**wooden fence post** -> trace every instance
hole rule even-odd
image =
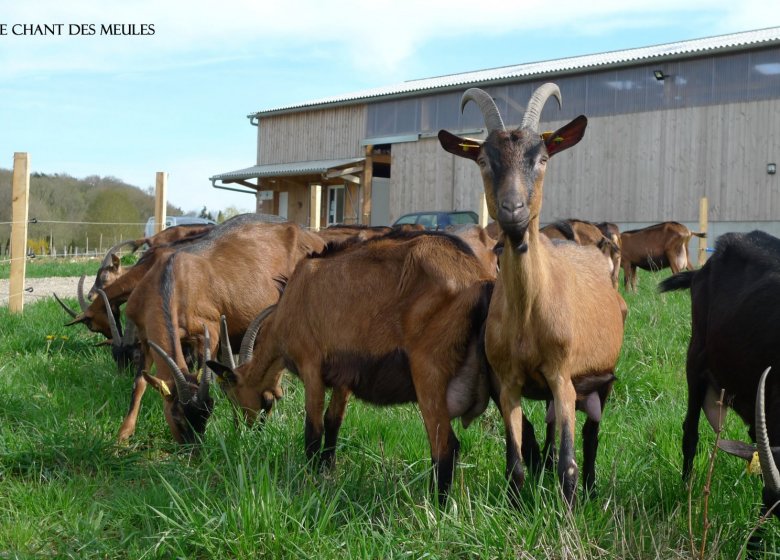
[[[26,267],[26,256],[29,206],[29,184],[30,180],[29,165],[29,154],[25,152],[15,152],[12,181],[12,215],[9,296],[9,311],[13,313],[22,313],[24,305],[24,287]]]
[[[154,234],[158,233],[164,229],[165,225],[167,209],[167,172],[156,172],[156,179],[155,204],[155,217]]]
[[[700,199],[699,214],[699,231],[706,234],[708,229],[708,201],[707,197],[703,197]],[[706,250],[708,243],[708,238],[699,238],[698,241],[699,244],[698,249],[698,260],[697,264],[700,268],[704,264],[707,258]]]

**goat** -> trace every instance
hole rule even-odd
[[[195,375],[189,371],[186,356],[187,348],[195,355],[202,355],[203,337],[206,331],[218,332],[221,314],[226,316],[231,329],[230,336],[239,341],[254,317],[263,309],[275,303],[279,296],[278,279],[289,277],[298,261],[306,255],[323,250],[325,245],[320,237],[292,223],[268,223],[255,214],[243,214],[223,223],[195,242],[183,245],[164,259],[155,263],[132,292],[125,307],[126,315],[136,325],[144,356],[134,381],[130,408],[119,430],[119,440],[127,439],[134,431],[141,399],[148,383],[163,395],[164,414],[175,440],[182,443],[191,443],[205,426],[202,409],[195,410],[197,423],[182,410],[178,387],[170,384],[176,377],[175,364],[188,384],[195,386]],[[153,363],[156,368],[156,378],[149,374]]]
[[[516,499],[526,477],[520,457],[524,436],[521,397],[552,400],[557,431],[560,435],[558,473],[566,503],[573,504],[578,472],[574,454],[575,408],[583,409],[588,417],[583,428],[584,484],[587,493],[593,493],[599,421],[614,379],[614,369],[621,349],[626,305],[617,291],[612,288],[606,264],[595,249],[568,243],[555,245],[539,231],[543,181],[549,157],[575,145],[583,136],[588,119],[581,115],[553,133],[537,133],[542,107],[551,95],[561,102],[558,86],[546,83],[534,92],[518,130],[507,131],[492,97],[481,89],[468,89],[461,99],[461,111],[470,100],[480,107],[489,132],[484,142],[460,137],[443,130],[438,135],[442,147],[452,154],[475,161],[480,166],[489,214],[500,226],[506,243],[500,258],[500,268],[486,323],[485,342],[487,357],[497,382],[498,400],[505,424],[507,468],[511,499]]]
[[[637,267],[654,271],[669,267],[674,274],[686,269],[692,269],[688,252],[688,243],[692,236],[706,238],[706,232],[693,232],[684,225],[677,222],[668,221],[660,223],[640,229],[621,232],[621,257],[624,276],[624,289],[635,291],[637,282],[636,271]]]
[[[615,242],[612,235],[605,233],[596,223],[575,219],[560,220],[542,227],[540,231],[551,239],[561,239],[575,242],[580,245],[595,245],[607,259],[610,267],[610,275],[614,288],[617,289],[621,258],[620,253],[620,245]]]
[[[116,245],[109,249],[104,257],[98,270],[94,284],[86,296],[86,301],[92,301],[98,296],[98,290],[105,290],[120,276],[127,270],[122,267],[120,258],[117,254],[122,247],[129,246],[132,253],[145,245],[149,248],[154,248],[171,244],[183,240],[194,240],[211,230],[214,226],[210,224],[206,225],[179,225],[165,229],[151,237],[125,241]],[[79,297],[80,302],[85,299],[80,288]]]
[[[682,452],[683,456],[682,477],[689,478],[697,448],[699,416],[702,409],[714,429],[718,430],[719,409],[716,402],[721,389],[725,390],[726,402],[747,425],[749,438],[755,442],[759,431],[763,431],[763,440],[780,447],[780,380],[777,375],[766,381],[766,407],[760,405],[756,397],[763,392],[764,379],[761,374],[767,367],[780,368],[780,347],[777,343],[780,331],[780,240],[764,232],[755,231],[748,233],[728,233],[718,237],[714,253],[700,269],[678,273],[661,282],[658,289],[662,292],[689,289],[691,300],[691,336],[687,352],[686,373],[688,389],[687,411],[683,425]],[[769,507],[780,498],[780,481],[774,461],[780,460],[780,453],[767,451],[769,443],[758,446],[765,475],[764,504]]]
[[[242,342],[243,363],[235,368],[209,361],[232,402],[242,409],[248,422],[253,423],[261,412],[270,413],[283,366],[299,376],[305,388],[305,450],[308,458],[326,465],[333,461],[337,437],[350,393],[372,404],[387,405],[418,401],[431,450],[439,501],[444,502],[453,477],[459,444],[449,422],[459,416],[465,426],[485,410],[489,396],[488,378],[478,335],[486,314],[493,281],[465,242],[444,232],[412,232],[396,231],[341,250],[332,250],[317,258],[305,259],[298,265],[276,307],[266,311],[253,355],[254,338]],[[332,388],[331,400],[323,417],[325,388]]]

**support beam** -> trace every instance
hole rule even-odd
[[[479,211],[479,225],[484,228],[488,225],[489,219],[489,214],[486,200],[486,196],[483,190],[480,192]]]
[[[322,186],[319,184],[310,184],[310,215],[309,226],[314,231],[319,231],[321,223],[321,200]]]
[[[167,216],[167,172],[156,172],[156,179],[155,202],[155,217],[154,234],[158,233],[164,229]]]
[[[700,199],[699,214],[699,231],[707,234],[708,224],[708,201],[707,197],[703,197]],[[699,238],[698,241],[699,244],[698,249],[698,259],[697,264],[700,268],[704,264],[707,258],[706,248],[708,243],[708,238]]]
[[[13,313],[22,313],[24,305],[24,287],[26,268],[26,256],[29,207],[29,184],[30,180],[29,163],[29,154],[25,152],[15,152],[12,179],[12,214],[9,295],[9,311]]]
[[[373,166],[373,146],[368,144],[365,148],[365,157],[362,180],[362,203],[360,223],[368,226],[372,225],[371,220],[372,196]]]

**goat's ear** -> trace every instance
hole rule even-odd
[[[121,263],[121,260],[119,256],[113,253],[112,258],[112,265],[115,270],[119,270],[118,269]]]
[[[216,375],[220,383],[224,383],[228,386],[235,386],[238,382],[238,378],[234,371],[230,367],[213,360],[208,360],[206,364]]]
[[[448,152],[457,156],[476,160],[480,153],[481,143],[475,140],[457,136],[445,130],[440,130],[438,134],[438,139],[443,149]]]
[[[163,398],[172,398],[172,395],[170,389],[165,381],[154,376],[151,376],[148,372],[143,372],[143,376],[147,383],[148,383],[160,393]]]
[[[740,441],[732,440],[719,440],[718,443],[719,448],[727,453],[741,458],[748,461],[751,460],[756,449],[755,445],[748,444]]]
[[[584,115],[580,115],[570,122],[554,132],[550,133],[543,133],[542,136],[550,156],[576,145],[583,138],[587,123],[587,119]]]

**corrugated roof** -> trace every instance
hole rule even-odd
[[[323,98],[264,110],[248,115],[251,118],[273,114],[336,104],[349,104],[383,97],[414,94],[425,91],[521,78],[540,77],[549,74],[563,73],[612,66],[623,65],[656,59],[676,58],[712,51],[737,49],[747,45],[780,43],[780,27],[771,28],[645,47],[539,62],[535,62],[497,68],[409,81],[398,84],[374,88],[343,95]]]
[[[316,174],[324,173],[326,171],[347,165],[362,162],[366,158],[352,158],[350,159],[326,160],[271,164],[258,165],[234,171],[227,172],[212,176],[210,179],[213,183],[218,180],[225,182],[255,178],[289,176]]]

